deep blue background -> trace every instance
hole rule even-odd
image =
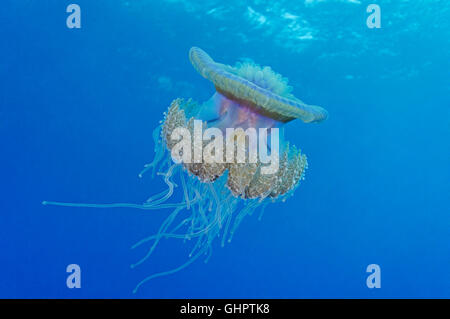
[[[261,222],[254,216],[243,221],[231,244],[221,248],[216,242],[211,260],[205,265],[201,260],[175,275],[159,278],[143,286],[136,297],[216,298],[407,297],[450,297],[450,165],[450,53],[449,1],[376,1],[382,8],[382,29],[368,29],[365,24],[367,4],[348,1],[213,1],[136,1],[76,0],[82,9],[82,29],[72,31],[65,26],[67,1],[3,1],[0,5],[0,75],[1,197],[0,208],[0,297],[62,297],[131,297],[134,286],[147,275],[176,266],[186,260],[187,248],[166,240],[146,263],[133,271],[128,265],[140,259],[146,250],[130,250],[131,244],[157,231],[168,211],[138,211],[131,209],[90,209],[41,206],[41,200],[101,203],[106,202],[140,202],[165,188],[161,179],[137,178],[138,171],[154,156],[151,133],[172,99],[187,96],[202,102],[214,92],[212,85],[197,74],[186,57],[190,46],[200,46],[218,61],[231,64],[246,56],[263,65],[269,65],[289,79],[295,94],[305,102],[325,106],[331,115],[326,122],[311,126],[295,120],[287,125],[287,138],[308,154],[309,168],[305,180],[291,200],[268,207]],[[382,266],[382,289],[367,289],[365,267],[373,262]],[[65,286],[67,264],[78,263],[82,270],[82,288],[70,290]]]

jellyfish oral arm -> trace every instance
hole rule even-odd
[[[279,158],[279,127],[270,128],[271,143],[269,156],[269,148],[267,139],[268,135],[268,128],[258,128],[248,127],[245,131],[241,128],[226,128],[224,137],[221,129],[214,127],[210,127],[203,131],[203,122],[200,120],[193,120],[193,138],[189,129],[181,127],[175,128],[172,132],[170,138],[174,143],[171,152],[172,160],[178,164],[182,163],[187,164],[195,163],[199,164],[224,163],[224,158],[226,163],[245,163],[247,162],[256,164],[259,162],[266,164],[270,164],[269,167],[263,167],[262,174],[275,174],[278,168]]]

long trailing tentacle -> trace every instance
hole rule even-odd
[[[204,248],[197,252],[194,256],[194,257],[187,259],[189,260],[180,266],[171,270],[154,274],[147,277],[137,284],[137,285],[133,291],[134,295],[142,285],[150,280],[155,278],[172,274],[177,272],[185,268],[191,264],[203,254],[203,253],[209,248],[205,247]]]
[[[170,226],[176,217],[179,212],[183,207],[177,207],[161,226],[157,234],[154,242],[152,246],[144,257],[140,260],[134,264],[131,265],[131,269],[141,264],[150,257],[160,240],[163,236],[162,235]],[[132,248],[136,248],[137,246],[141,245],[141,241],[132,246]]]
[[[61,206],[66,207],[73,207],[96,208],[132,208],[146,210],[155,210],[173,208],[180,207],[184,207],[188,204],[186,202],[163,204],[146,203],[142,204],[124,203],[97,204],[85,203],[56,202],[54,201],[43,201],[42,204],[45,205]],[[196,198],[190,200],[190,204],[197,203],[200,199],[200,194],[197,193]]]

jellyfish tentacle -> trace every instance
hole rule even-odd
[[[153,195],[146,200],[145,203],[145,204],[149,204],[152,203],[158,199],[159,199],[165,196],[168,192],[168,190],[165,190],[161,192],[154,195]]]
[[[208,244],[206,254],[207,256],[204,261],[205,264],[208,263],[208,262],[212,255],[212,248],[209,242]]]
[[[156,210],[169,208],[184,207],[188,204],[185,202],[166,204],[161,204],[157,205],[152,203],[148,204],[119,203],[102,204],[82,203],[61,202],[51,201],[42,201],[41,205],[47,205],[68,207],[91,208],[132,208],[146,210]],[[191,205],[196,203],[200,201],[200,194],[196,192],[196,198],[189,201]]]
[[[188,256],[189,256],[190,259],[194,253],[197,249],[197,248],[202,247],[202,241],[204,237],[205,236],[199,236],[199,238],[198,238],[196,243],[190,252]]]
[[[145,165],[144,164],[144,168],[138,175],[141,179],[145,173],[150,169],[152,169],[152,177],[153,179],[156,171],[156,166],[160,163],[163,157],[165,152],[165,148],[161,145],[160,140],[161,131],[162,125],[158,125],[154,130],[152,134],[155,146],[154,148],[155,154],[155,156],[152,162]]]
[[[168,170],[166,173],[159,172],[156,174],[164,176],[164,182],[168,185],[168,189],[166,194],[160,198],[156,200],[157,197],[163,193],[161,193],[151,197],[147,200],[148,203],[155,204],[155,205],[164,202],[173,195],[174,188],[178,186],[172,181],[171,180],[171,176],[172,178],[174,172],[173,171],[178,168],[178,164],[173,164]]]
[[[140,282],[137,285],[133,291],[134,295],[142,285],[150,280],[163,276],[173,274],[185,268],[191,264],[201,256],[207,248],[205,247],[196,254],[192,258],[188,259],[185,263],[178,267],[174,268],[174,269],[162,272],[151,275],[145,278]]]
[[[236,230],[242,221],[244,217],[248,214],[251,215],[254,210],[258,207],[260,203],[257,201],[253,201],[255,202],[251,202],[243,208],[240,211],[235,218],[234,223],[230,232],[230,236],[227,242],[231,242],[232,239]]]
[[[258,217],[258,220],[261,221],[265,211],[266,207],[268,204],[268,202],[265,202],[262,206],[261,211],[260,209],[260,213]]]
[[[43,201],[42,204],[45,205],[60,206],[69,207],[73,207],[96,208],[133,208],[147,210],[154,210],[164,208],[170,208],[174,205],[180,205],[178,204],[172,204],[169,206],[163,207],[165,206],[155,206],[142,204],[122,203],[100,204],[78,203],[63,202],[47,201]]]
[[[223,234],[222,235],[221,245],[223,248],[225,244],[225,240],[228,233],[228,230],[230,226],[232,218],[233,217],[232,212],[230,212],[227,218]]]
[[[216,214],[218,218],[218,223],[220,229],[222,227],[221,214],[221,207],[219,199],[213,186],[211,185],[213,184],[208,184],[211,192],[216,202]]]
[[[177,207],[174,211],[166,220],[162,225],[156,236],[155,240],[152,246],[147,253],[142,259],[135,263],[131,265],[131,268],[135,268],[137,266],[141,264],[149,258],[155,249],[161,239],[164,232],[171,224],[176,217],[179,212],[182,208],[181,207]],[[143,243],[144,242],[140,241],[139,242],[132,246],[132,248],[135,248]]]
[[[149,236],[142,239],[135,243],[130,249],[134,249],[149,241],[153,239],[157,239],[158,240],[162,235],[163,237],[164,233],[171,224],[179,212],[183,207],[177,207],[165,220],[161,225],[158,231],[155,235]]]
[[[190,209],[190,206],[188,193],[185,180],[183,174],[179,175],[181,176],[182,185],[185,198],[186,198],[187,205],[187,209]]]

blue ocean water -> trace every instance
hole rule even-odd
[[[11,298],[450,298],[450,141],[450,1],[324,0],[241,1],[195,0],[140,1],[72,0],[81,7],[82,29],[66,28],[68,1],[46,1],[4,0],[0,5],[1,36],[0,71],[2,81],[0,91],[1,168],[2,192],[0,207],[0,297]],[[189,248],[166,239],[147,262],[132,270],[129,266],[141,258],[146,249],[129,249],[136,241],[155,233],[168,214],[167,210],[101,209],[42,206],[43,200],[91,203],[140,202],[166,188],[161,178],[137,177],[144,164],[153,159],[152,133],[173,98],[184,97],[204,101],[214,93],[213,85],[198,75],[187,58],[191,46],[201,47],[218,61],[231,64],[244,57],[268,66],[288,77],[296,95],[306,102],[326,107],[330,117],[321,124],[287,123],[286,137],[308,155],[306,178],[289,201],[268,206],[261,221],[255,216],[244,219],[230,244],[220,247],[219,241],[213,245],[213,254],[206,265],[201,259],[176,274],[151,280],[133,296],[134,286],[149,274],[174,268],[186,261]],[[81,289],[66,288],[66,266],[77,263],[81,268]],[[381,7],[381,29],[368,29],[366,6],[375,2]],[[366,282],[368,264],[379,264],[381,271],[381,288],[368,289]]]

